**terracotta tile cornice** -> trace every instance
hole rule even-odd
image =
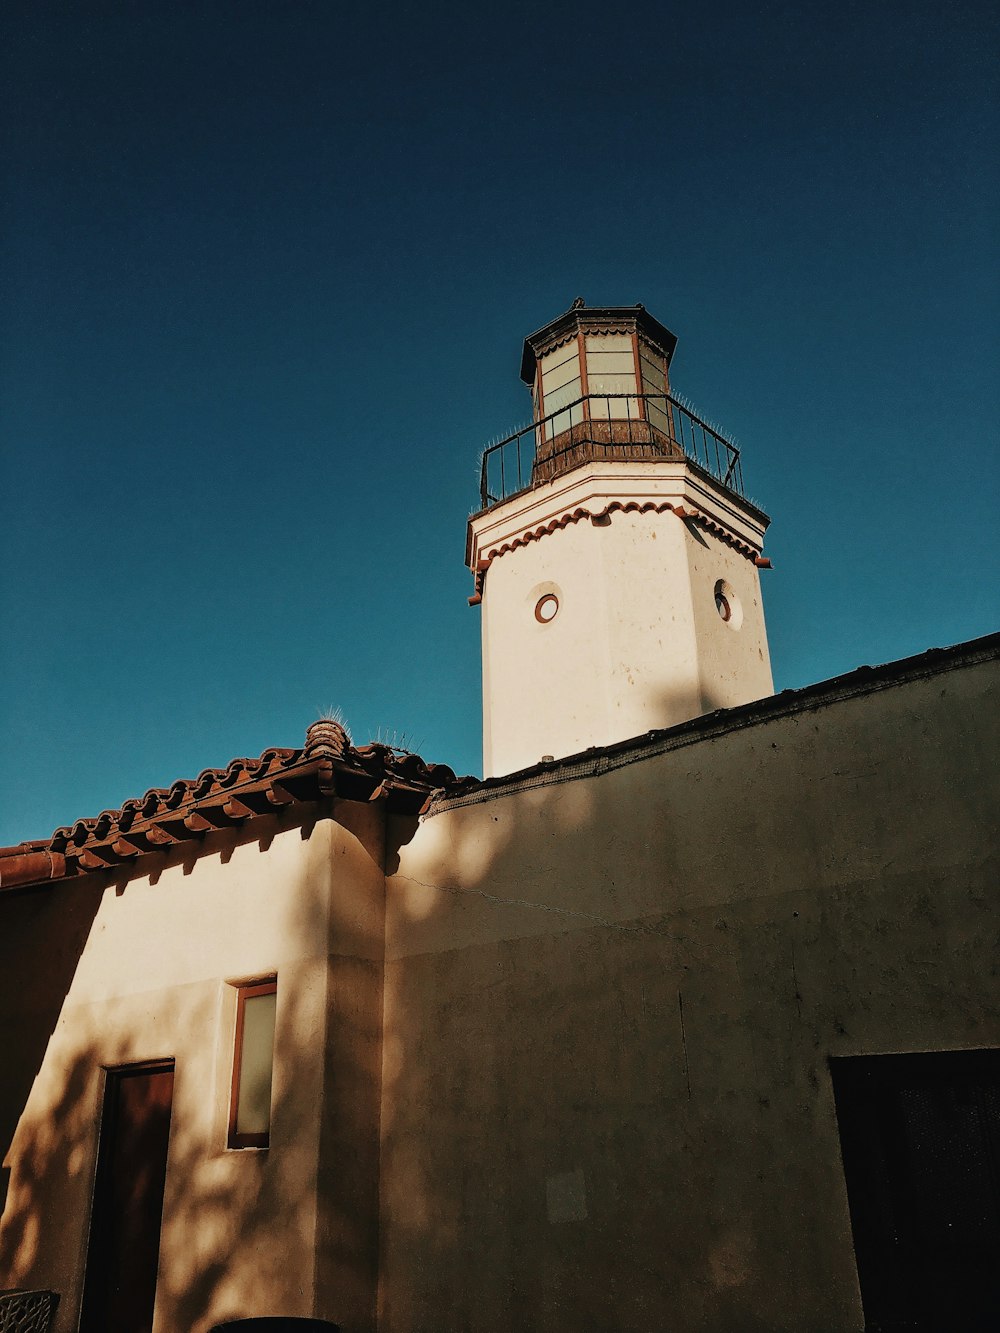
[[[598,527],[608,525],[617,513],[662,514],[671,512],[684,521],[708,532],[762,569],[771,565],[761,552],[768,519],[757,507],[732,495],[685,458],[664,464],[615,464],[587,463],[565,475],[528,490],[470,518],[467,543],[467,560],[475,579],[475,593],[469,600],[473,606],[481,602],[485,574],[494,560],[586,519]]]
[[[177,781],[168,788],[154,788],[113,810],[57,828],[49,838],[0,849],[0,889],[53,881],[136,863],[144,857],[184,843],[198,844],[208,834],[245,825],[256,819],[332,797],[361,801],[383,801],[390,811],[414,814],[425,808],[434,793],[463,791],[474,779],[460,778],[446,765],[428,764],[419,756],[376,744],[353,748],[341,724],[324,720],[311,726],[302,749],[269,748],[256,758],[235,758],[224,768],[207,768],[195,779]]]
[[[475,581],[475,593],[469,600],[471,606],[481,602],[486,573],[495,559],[585,519],[589,519],[595,526],[603,526],[610,522],[614,513],[658,514],[668,512],[707,531],[761,568],[771,568],[770,560],[762,556],[761,551],[742,540],[709,516],[669,502],[624,502],[615,500],[596,512],[584,507],[578,507],[536,528],[525,531],[521,536],[489,549],[479,557],[474,575]]]

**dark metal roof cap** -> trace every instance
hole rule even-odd
[[[521,364],[520,377],[529,386],[533,384],[536,360],[547,346],[579,330],[595,329],[607,325],[622,325],[633,326],[651,342],[662,350],[669,366],[677,341],[676,336],[659,321],[649,314],[643,305],[607,307],[588,307],[578,297],[570,309],[525,339]]]

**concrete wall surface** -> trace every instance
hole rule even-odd
[[[783,709],[780,697],[728,730],[721,726],[599,775],[522,784],[442,806],[399,851],[399,869],[387,882],[382,1124],[380,1329],[387,1333],[433,1330],[787,1330],[844,1333],[864,1327],[829,1068],[831,1056],[1000,1046],[1000,998],[996,977],[996,660],[921,671],[871,690],[853,686]]]
[[[384,889],[381,815],[370,807],[349,804],[291,828],[279,818],[255,821],[252,841],[213,834],[193,861],[190,847],[161,859],[154,873],[113,884],[96,877],[4,896],[0,906],[0,981],[5,1057],[15,1076],[0,1081],[0,1119],[10,1185],[0,1227],[0,1286],[49,1287],[61,1293],[54,1333],[76,1329],[84,1275],[105,1069],[169,1058],[176,1063],[153,1333],[202,1333],[220,1319],[263,1314],[319,1315],[341,1321],[345,1330],[371,1330],[375,1319],[380,1021]],[[277,975],[277,1006],[270,1148],[262,1150],[226,1147],[237,990],[232,983]]]

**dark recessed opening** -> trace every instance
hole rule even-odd
[[[861,1292],[868,1330],[974,1331],[1000,1328],[1000,1073],[1000,1051],[992,1050],[834,1059],[831,1066]]]

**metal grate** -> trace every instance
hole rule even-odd
[[[48,1333],[59,1297],[57,1293],[50,1291],[35,1291],[15,1290],[0,1292],[0,1333]]]

